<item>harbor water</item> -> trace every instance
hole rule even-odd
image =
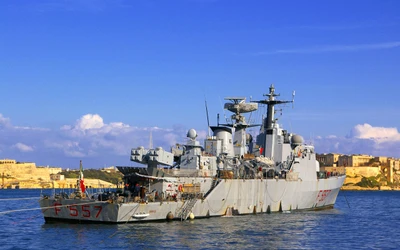
[[[45,223],[39,208],[38,200],[41,190],[0,190],[0,249],[162,249],[291,249],[400,249],[400,191],[340,191],[334,209],[318,211],[306,211],[213,218],[179,222],[181,221],[151,223],[129,224],[91,224]]]

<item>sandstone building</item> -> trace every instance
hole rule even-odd
[[[29,162],[17,162],[16,160],[8,159],[1,159],[0,164],[1,188],[76,188],[77,180],[70,178],[64,178],[64,176],[59,174],[62,170],[62,168],[54,167],[37,167],[35,163]],[[95,188],[104,188],[115,187],[115,185],[111,183],[95,179],[85,179],[85,185]]]
[[[357,154],[359,155],[344,155],[329,153],[331,154],[317,154],[317,159],[320,163],[321,169],[327,171],[340,171],[345,170],[347,177],[346,182],[352,182],[354,178],[359,179],[363,177],[369,177],[381,175],[387,180],[387,182],[393,183],[398,182],[400,185],[400,178],[398,177],[400,174],[400,160],[388,157],[380,156],[376,157],[369,155]]]

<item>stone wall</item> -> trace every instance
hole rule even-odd
[[[52,174],[57,174],[63,170],[61,168],[41,167],[36,167],[36,163],[18,163],[14,160],[3,160],[3,162],[0,162],[0,179],[4,175],[4,188],[11,187],[19,186],[21,188],[76,188],[77,179],[66,178],[65,180],[54,181],[50,179]],[[89,187],[90,186],[93,188],[114,188],[117,186],[111,183],[96,179],[85,179],[85,185]],[[0,185],[3,185],[2,178]]]
[[[333,172],[342,173],[340,174],[345,173],[346,170],[345,169],[347,168],[343,167],[339,167],[335,166],[331,167],[321,166],[320,169],[320,171]]]
[[[369,177],[376,176],[382,172],[380,172],[380,168],[379,166],[375,167],[361,166],[359,167],[321,167],[321,171],[335,172],[339,172],[341,173],[345,172],[347,177],[353,178],[356,177]]]
[[[354,190],[361,190],[364,188],[359,188],[352,185],[354,184],[359,183],[362,179],[362,177],[374,177],[381,173],[380,171],[380,167],[366,167],[360,166],[362,167],[321,167],[321,171],[336,172],[342,173],[346,172],[346,178],[344,184],[347,185],[351,185],[353,186],[345,188],[343,189],[353,190],[353,188],[351,187],[354,187]]]
[[[62,168],[38,168],[35,163],[4,163],[0,165],[0,177],[4,176],[4,188],[11,184],[20,182],[21,184],[23,181],[25,186],[29,186],[29,183],[36,183],[39,181],[43,181],[47,182],[50,181],[50,174],[56,172],[60,172]],[[3,184],[3,178],[2,180],[1,185]]]
[[[346,167],[346,175],[350,177],[362,176],[367,177],[378,176],[376,175],[380,174],[380,168],[379,166],[377,167]]]

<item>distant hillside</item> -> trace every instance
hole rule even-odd
[[[104,172],[100,170],[94,169],[83,170],[84,178],[87,179],[98,179],[115,184],[116,184],[123,181],[122,180],[123,174],[118,171],[115,173],[110,173]],[[66,176],[64,177],[66,178],[79,178],[79,170],[75,170],[77,171],[64,171],[59,174]]]

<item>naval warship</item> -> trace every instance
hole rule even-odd
[[[124,176],[124,187],[113,192],[104,192],[90,195],[83,184],[83,174],[78,180],[76,190],[70,194],[62,193],[42,196],[39,202],[45,221],[66,221],[86,223],[92,222],[105,223],[129,223],[151,221],[182,220],[232,215],[242,215],[262,213],[283,212],[298,210],[314,210],[332,208],[345,179],[344,173],[322,172],[313,146],[305,144],[301,136],[289,132],[281,127],[275,118],[275,106],[292,102],[277,99],[274,86],[270,85],[268,94],[263,95],[261,100],[248,102],[242,97],[228,97],[224,108],[232,112],[231,123],[209,126],[210,135],[204,140],[203,146],[197,139],[197,132],[191,128],[187,133],[187,143],[175,145],[168,151],[160,147],[147,149],[140,147],[131,149],[130,160],[147,166],[139,167],[117,167]],[[249,128],[257,125],[247,123],[244,114],[256,111],[261,105],[267,110],[262,119],[259,133],[255,138],[248,132]]]

